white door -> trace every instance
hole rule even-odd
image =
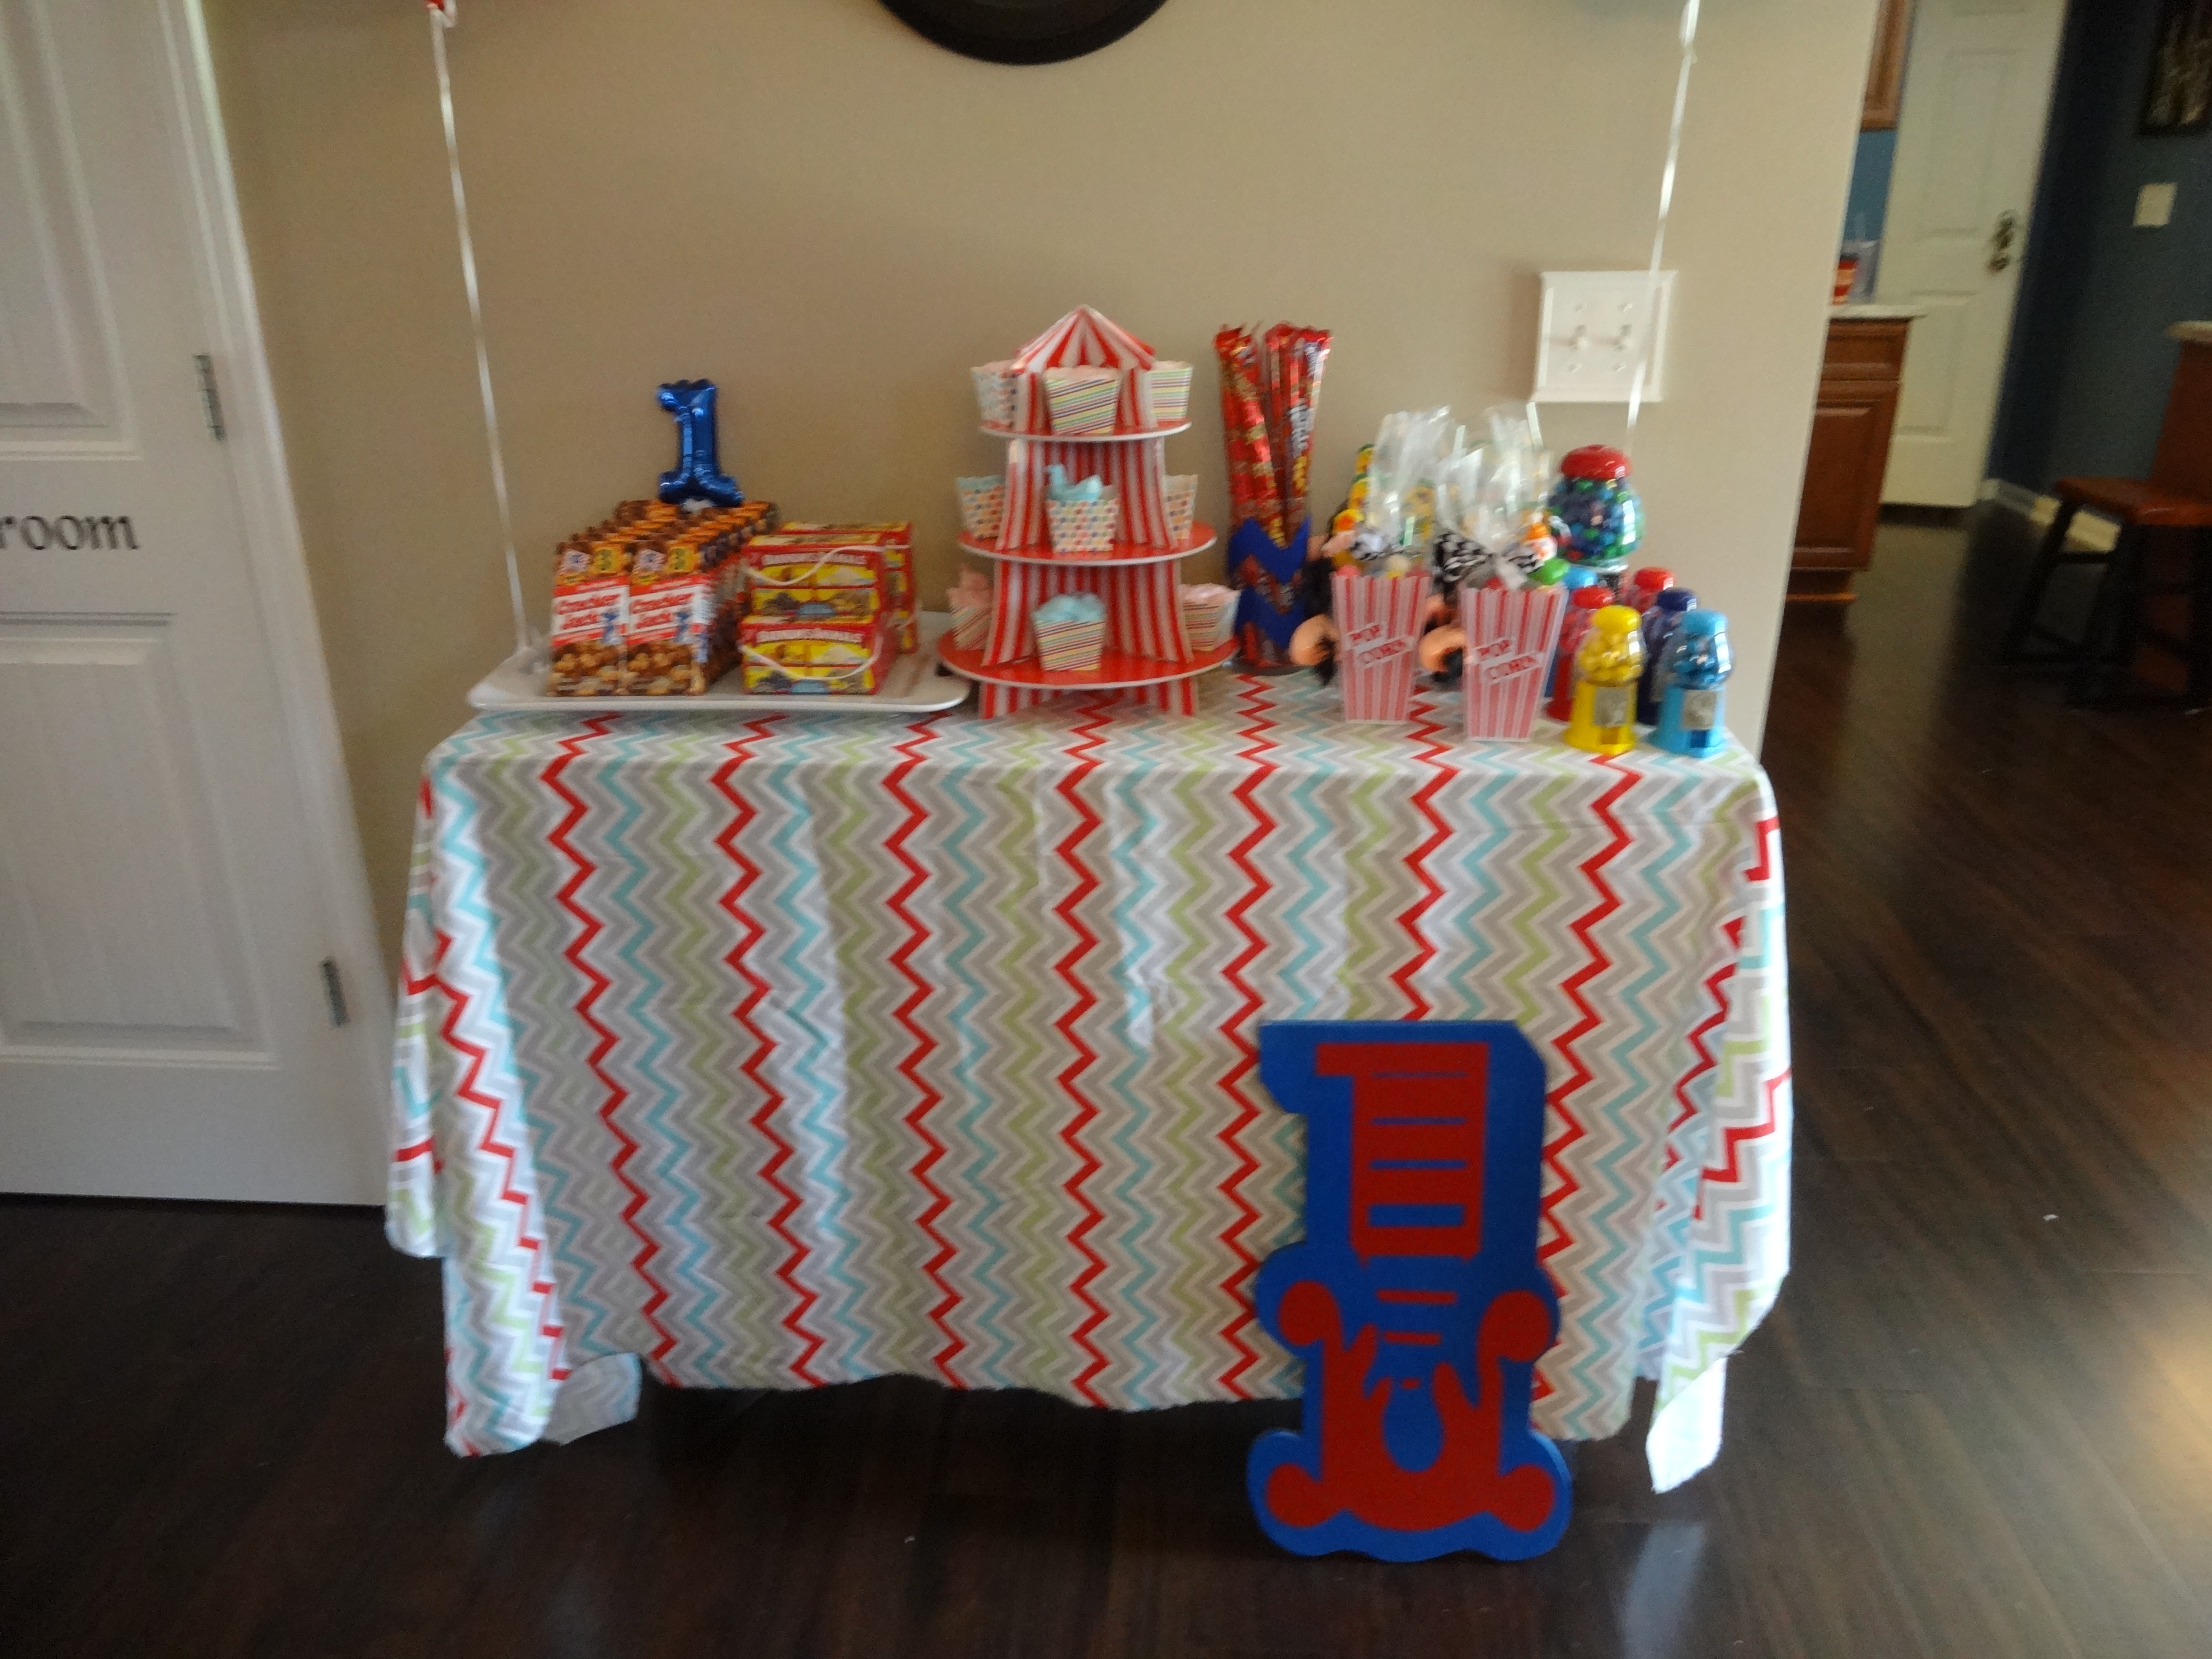
[[[1880,262],[1879,300],[1926,308],[1912,326],[1882,499],[1904,503],[1964,507],[1979,497],[2025,246],[2065,9],[2065,0],[1917,0]]]
[[[370,1202],[380,1194],[375,1049],[382,996],[349,829],[332,826],[332,726],[295,545],[265,532],[289,514],[218,130],[207,101],[204,46],[194,0],[0,0],[0,1190]],[[230,404],[228,436],[218,436],[203,391],[202,358]],[[339,1024],[327,989],[334,978],[355,1005]]]

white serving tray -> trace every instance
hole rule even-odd
[[[733,670],[700,696],[617,696],[600,697],[555,696],[546,694],[547,657],[543,645],[515,653],[471,690],[467,698],[471,708],[485,713],[529,712],[581,715],[629,711],[712,715],[798,713],[812,714],[915,714],[939,712],[957,707],[969,696],[972,682],[939,669],[936,642],[951,627],[950,614],[925,612],[918,617],[921,649],[896,658],[882,689],[872,696],[748,694],[742,690],[742,673]]]

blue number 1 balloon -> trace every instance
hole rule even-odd
[[[720,469],[717,413],[718,387],[710,380],[691,380],[665,384],[659,388],[659,401],[676,419],[681,441],[678,468],[661,476],[658,493],[661,501],[676,503],[702,499],[720,507],[741,505],[746,498],[735,479]]]

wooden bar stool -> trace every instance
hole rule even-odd
[[[2081,704],[2107,696],[2142,643],[2152,644],[2181,657],[2187,669],[2184,703],[2191,708],[2212,707],[2212,557],[2204,532],[2212,529],[2212,327],[2183,325],[2172,332],[2184,342],[2148,478],[2067,477],[2052,487],[2058,509],[2036,556],[2001,647],[2001,660],[2010,663],[2071,662],[2068,701]],[[2079,640],[2069,640],[2039,621],[2051,576],[2061,564],[2104,563],[2105,567],[2087,624]],[[2151,588],[2146,575],[2146,545],[2152,531],[2179,532],[2190,538],[2190,579],[2179,587]],[[2077,514],[2086,506],[2118,521],[2120,530],[2111,554],[2066,547],[2068,534]],[[2188,597],[2189,626],[2185,639],[2147,626],[2142,614],[2147,599],[2175,592]]]

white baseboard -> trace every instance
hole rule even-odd
[[[2057,504],[2054,497],[2039,495],[2023,487],[2003,480],[1991,478],[1984,481],[1982,497],[2038,525],[2047,526],[2055,518]],[[2069,536],[2069,544],[2087,551],[2111,552],[2116,544],[2119,526],[2114,521],[2085,507],[2075,517]]]

